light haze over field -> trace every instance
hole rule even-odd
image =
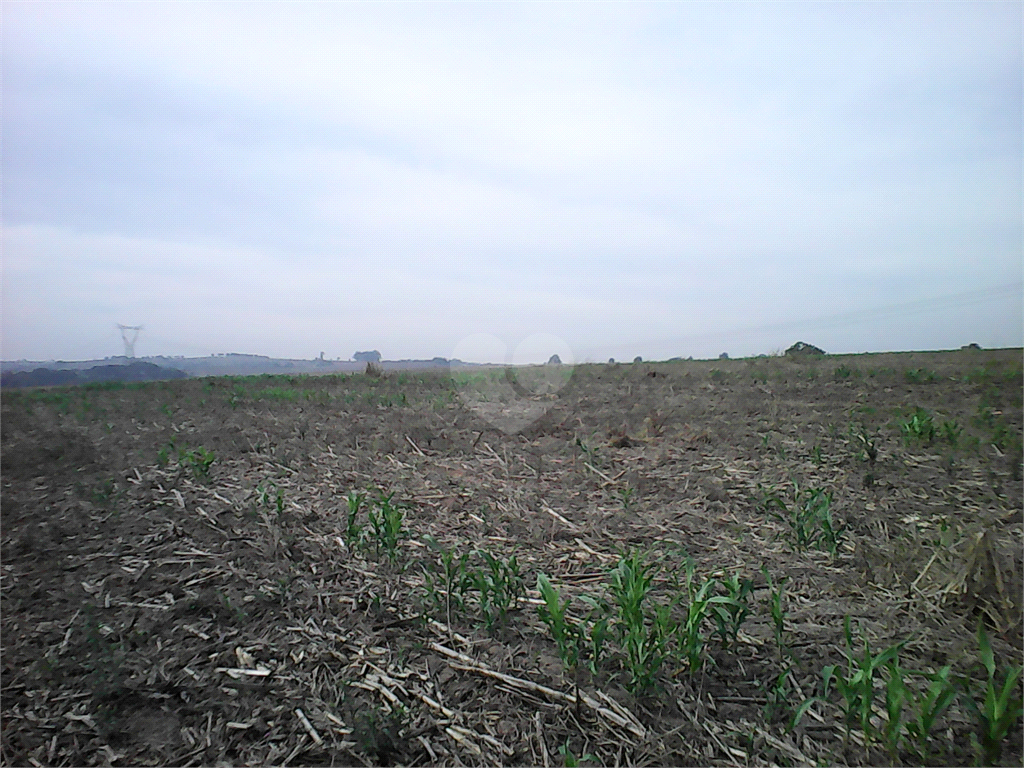
[[[304,3],[6,2],[2,5],[3,359],[83,359],[122,354],[116,323],[144,324],[137,356],[240,352],[285,357],[349,357],[357,349],[379,349],[387,359],[449,356],[472,334],[493,334],[511,349],[535,333],[562,339],[576,360],[765,354],[801,339],[833,352],[1022,345],[1022,3]]]

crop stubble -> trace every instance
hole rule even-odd
[[[766,688],[782,669],[762,566],[777,583],[787,576],[785,630],[793,667],[793,707],[819,691],[823,666],[844,663],[844,616],[878,649],[906,640],[903,663],[923,672],[949,664],[968,675],[977,659],[974,630],[984,616],[998,657],[1018,661],[1021,649],[1020,350],[579,367],[541,420],[509,436],[460,402],[445,375],[220,378],[113,387],[3,393],[2,627],[3,631],[3,762],[8,765],[151,764],[564,764],[566,752],[608,764],[870,763],[887,757],[846,743],[835,703],[814,705],[793,731],[767,712]],[[701,578],[727,571],[755,581],[751,614],[728,651],[708,641],[713,662],[693,676],[670,662],[654,690],[634,696],[614,657],[596,675],[584,668],[577,688],[537,611],[536,574],[548,574],[563,596],[600,595],[620,554],[633,549],[663,563],[653,595],[668,600],[673,575],[688,555]],[[427,537],[449,551],[516,556],[528,590],[525,601],[490,635],[471,611],[425,611],[423,564],[438,558]],[[761,504],[766,488],[784,489],[792,481],[832,492],[832,514],[847,527],[837,554],[790,546],[785,523],[767,515]],[[403,506],[405,533],[392,557],[347,538],[348,493],[387,494]],[[917,407],[962,426],[979,444],[908,444],[898,427]],[[954,705],[943,722],[959,745],[937,762],[970,761],[968,711]],[[851,425],[877,434],[877,456],[869,462]],[[187,459],[199,447],[215,456],[204,474]],[[1004,756],[1020,762],[1019,727]]]

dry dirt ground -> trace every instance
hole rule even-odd
[[[2,396],[2,764],[7,765],[642,765],[969,764],[979,759],[1021,765],[1021,718],[1012,717],[986,758],[978,713],[988,678],[979,656],[978,623],[988,628],[999,683],[1022,656],[1021,350],[579,366],[566,386],[528,400],[540,417],[514,434],[495,427],[441,374],[222,378],[7,392]],[[823,696],[823,671],[831,664],[849,681],[846,618],[858,656],[896,647],[909,703],[894,727],[885,702],[896,667],[881,665],[873,672],[874,708],[863,722],[835,685]],[[568,605],[568,620],[592,629],[603,616],[609,637],[599,658],[584,650],[575,669],[563,662],[536,589],[544,573]],[[910,729],[934,675],[947,666],[951,698],[922,743]],[[703,598],[728,596],[732,578],[738,632],[717,632],[716,614],[691,611]],[[633,619],[613,588],[624,557],[639,568],[640,593]],[[833,536],[826,536],[821,503],[827,493]],[[350,494],[366,494],[350,522]]]

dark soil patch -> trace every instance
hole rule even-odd
[[[60,388],[2,393],[2,761],[4,765],[565,764],[564,752],[611,765],[881,764],[894,759],[880,744],[847,740],[835,692],[787,730],[795,707],[820,692],[823,667],[844,662],[844,618],[876,651],[904,641],[901,662],[917,685],[945,664],[964,680],[964,693],[939,720],[929,763],[956,765],[974,761],[968,735],[979,727],[965,699],[984,683],[974,631],[984,621],[1001,665],[1021,658],[1021,355],[1015,350],[581,366],[544,415],[517,434],[505,434],[460,401],[448,378],[432,374],[231,378],[158,382],[121,389]],[[580,596],[608,599],[609,571],[632,549],[660,564],[648,598],[683,616],[687,560],[695,579],[750,579],[749,615],[727,648],[705,622],[706,649],[697,668],[668,657],[648,690],[632,691],[626,655],[614,641],[597,670],[565,671],[550,632],[538,615],[537,573],[546,573],[580,620],[588,611]],[[515,554],[528,591],[489,631],[474,595],[465,608],[438,602],[441,549],[465,555],[485,574],[484,550],[502,563]],[[836,527],[846,527],[835,552],[791,546],[791,527],[766,513],[766,496],[792,494],[797,489],[827,491]],[[381,493],[400,506],[403,532],[390,552],[383,533],[370,535]],[[349,494],[365,492],[362,544],[348,534]],[[779,647],[767,601],[785,578],[783,647]],[[909,440],[903,427],[919,407],[927,411],[939,433]],[[1019,722],[1006,740],[1002,761],[1021,764]],[[791,667],[784,698],[773,698],[771,686]],[[907,764],[920,761],[905,742],[894,756]],[[577,681],[586,704],[573,704]],[[205,471],[200,448],[215,458]]]

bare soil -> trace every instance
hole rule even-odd
[[[891,764],[918,760],[906,747],[894,756],[856,731],[848,738],[835,692],[789,728],[796,706],[821,691],[824,666],[845,663],[844,617],[874,651],[905,641],[899,663],[922,676],[950,664],[966,688],[937,724],[931,764],[964,765],[976,760],[969,738],[979,727],[966,699],[984,684],[975,631],[984,622],[1000,665],[1022,663],[1021,350],[579,366],[564,390],[537,399],[550,409],[516,434],[506,434],[465,404],[446,375],[422,373],[311,377],[246,377],[5,391],[2,400],[2,764],[6,765],[562,765],[584,757],[604,765]],[[538,610],[537,573],[546,573],[564,596],[607,595],[608,572],[628,551],[642,551],[660,567],[649,601],[669,604],[688,557],[698,578],[734,574],[753,581],[749,616],[729,649],[710,636],[701,669],[670,660],[651,689],[632,694],[621,652],[612,646],[600,670],[579,675],[580,700]],[[454,552],[516,556],[528,591],[505,623],[488,632],[475,611],[438,611],[426,584],[440,560],[427,535]],[[832,493],[832,517],[846,531],[836,553],[792,546],[787,525],[765,513],[764,498],[792,483]],[[348,493],[388,494],[405,509],[403,535],[394,558],[346,540]],[[919,409],[965,428],[957,440],[905,441],[901,428]],[[785,654],[776,641],[765,572],[784,586]],[[794,667],[787,700],[770,707],[769,691],[786,664]],[[1022,764],[1020,722],[1005,741],[1002,762]],[[856,435],[877,436],[872,459]],[[569,611],[580,618],[587,608],[576,598]]]

